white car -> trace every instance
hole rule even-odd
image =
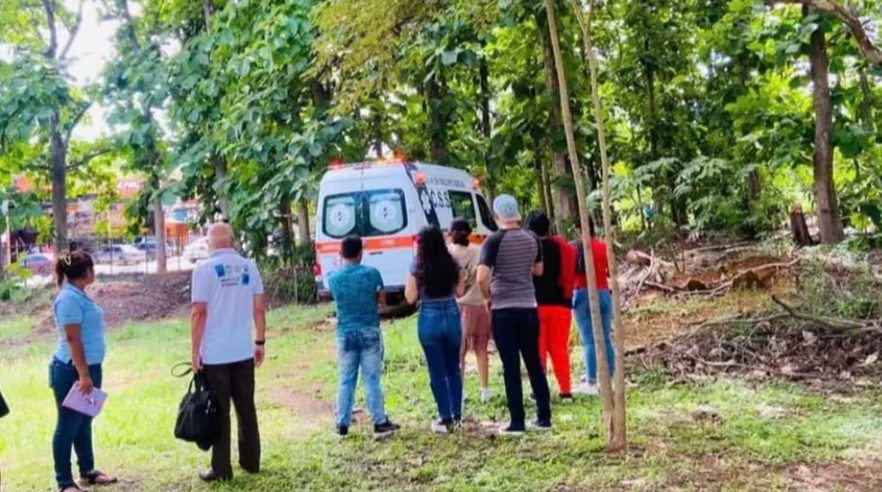
[[[110,263],[126,265],[130,264],[134,264],[146,261],[146,256],[144,252],[128,244],[114,245],[106,246],[92,256],[97,263]]]
[[[183,257],[192,264],[195,264],[208,258],[210,254],[210,250],[208,240],[207,238],[200,238],[188,244],[184,249]]]

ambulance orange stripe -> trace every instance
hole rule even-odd
[[[371,251],[393,249],[413,248],[415,240],[415,236],[398,236],[394,237],[368,238],[364,240],[364,250]],[[316,254],[339,254],[341,241],[325,241],[327,242],[316,243]],[[473,244],[483,244],[486,236],[482,234],[472,234],[469,241]]]

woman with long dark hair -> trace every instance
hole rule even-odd
[[[459,310],[455,298],[462,295],[465,289],[465,279],[458,264],[448,250],[442,230],[435,226],[428,226],[420,231],[417,238],[417,253],[408,275],[405,294],[407,301],[412,304],[421,299],[418,323],[418,335],[425,355],[430,377],[430,384],[438,409],[439,419],[430,426],[434,433],[449,433],[462,416],[462,376],[460,368],[460,351],[462,334]]]
[[[449,250],[462,268],[465,279],[465,293],[456,299],[460,309],[463,334],[460,356],[461,369],[465,374],[465,360],[469,351],[475,352],[480,386],[480,402],[484,403],[490,400],[488,345],[492,336],[491,315],[484,303],[483,297],[478,287],[476,278],[481,249],[479,245],[471,244],[470,237],[473,229],[465,218],[456,218],[451,224]]]
[[[58,414],[58,419],[52,442],[55,474],[59,492],[73,492],[82,490],[74,480],[71,468],[72,449],[76,451],[81,485],[105,485],[115,483],[116,479],[96,469],[92,441],[92,418],[72,410],[62,407],[62,402],[73,387],[87,398],[93,389],[102,387],[102,364],[105,358],[104,322],[103,310],[86,294],[85,289],[95,281],[94,263],[90,255],[82,251],[64,252],[59,253],[55,270],[59,291],[52,308],[58,335],[58,346],[50,365],[50,383],[54,393]]]

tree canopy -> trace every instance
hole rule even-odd
[[[308,243],[318,180],[329,161],[357,161],[400,153],[408,158],[464,168],[482,178],[485,194],[512,193],[527,207],[546,208],[564,234],[579,223],[575,173],[584,173],[590,215],[599,210],[601,167],[586,45],[594,49],[608,145],[614,222],[626,230],[672,225],[757,235],[777,227],[794,204],[816,213],[823,242],[839,242],[846,227],[861,231],[882,226],[882,61],[878,36],[882,7],[878,0],[839,3],[828,0],[609,0],[596,2],[590,13],[593,43],[584,43],[587,1],[555,2],[562,67],[557,67],[543,1],[537,0],[254,0],[185,2],[180,0],[7,0],[0,7],[0,193],[13,197],[12,175],[26,175],[51,187],[56,244],[67,242],[64,203],[86,187],[106,187],[106,173],[139,173],[149,184],[131,211],[141,225],[169,193],[203,202],[204,220],[227,217],[255,252],[263,253],[271,240],[280,240],[282,256],[289,259],[296,238]],[[82,9],[98,9],[117,28],[112,57],[96,85],[84,86],[70,76],[68,55],[82,20]],[[95,104],[105,107],[110,138],[82,142],[71,135]],[[569,158],[557,83],[560,72],[566,76],[578,159]],[[47,200],[43,186],[26,201]]]

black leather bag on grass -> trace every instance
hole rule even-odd
[[[201,450],[206,451],[210,449],[218,428],[218,413],[202,375],[195,373],[192,379],[187,393],[183,398],[180,404],[174,432],[175,438],[188,442],[196,443]]]
[[[4,417],[10,413],[10,410],[4,398],[3,397],[2,392],[0,392],[0,418]]]

